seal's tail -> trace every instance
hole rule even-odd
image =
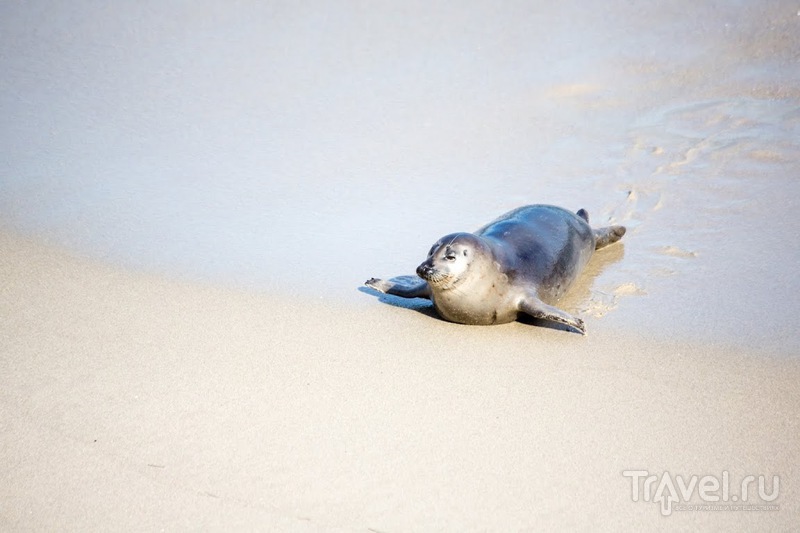
[[[599,249],[609,245],[620,240],[626,232],[626,228],[623,226],[616,225],[612,226],[599,228],[594,228],[593,230],[596,241],[595,250]]]

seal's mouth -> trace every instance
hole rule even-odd
[[[427,262],[419,266],[416,271],[418,276],[435,286],[439,286],[447,284],[452,276],[437,269],[427,264]]]

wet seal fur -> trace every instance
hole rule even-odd
[[[588,214],[583,208],[576,213],[551,205],[532,205],[514,209],[474,233],[455,233],[444,236],[432,246],[427,258],[416,270],[419,279],[407,276],[385,280],[372,278],[364,284],[381,292],[407,298],[430,298],[440,316],[452,322],[475,325],[501,324],[515,321],[520,313],[565,324],[585,334],[584,321],[552,306],[561,298],[589,261],[594,251],[621,239],[627,229],[621,225],[593,229],[589,224]]]

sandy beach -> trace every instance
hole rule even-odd
[[[722,528],[732,530],[789,529],[798,517],[797,469],[800,362],[781,353],[744,353],[731,346],[674,343],[651,334],[595,327],[588,338],[519,323],[489,328],[454,326],[418,312],[382,305],[360,310],[310,299],[303,301],[159,280],[98,265],[3,234],[3,450],[2,519],[6,530],[128,530],[225,529],[357,531]],[[724,469],[738,481],[746,475],[780,475],[779,512],[675,512],[664,518],[657,502],[632,501],[632,481],[621,473],[641,469],[656,473],[721,476]]]
[[[83,1],[61,6],[41,1],[0,8],[0,111],[0,476],[1,531],[530,531],[793,530],[800,521],[800,314],[797,234],[800,191],[800,11],[785,0],[725,6],[673,1],[656,6],[517,3],[278,4],[98,5]],[[412,274],[434,240],[451,231],[472,231],[505,211],[532,202],[588,209],[593,223],[627,225],[624,241],[599,252],[560,306],[586,320],[587,337],[536,322],[474,328],[441,321],[424,300],[401,301],[361,287],[365,278]]]

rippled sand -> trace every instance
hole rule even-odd
[[[1,9],[0,245],[0,412],[3,425],[0,521],[8,529],[101,529],[463,530],[672,528],[785,529],[797,523],[798,407],[798,210],[800,163],[800,18],[795,3],[777,1],[727,6],[678,1],[657,6],[586,2],[358,5],[194,4],[185,6],[27,3]],[[364,279],[412,273],[433,241],[445,233],[476,229],[505,211],[531,202],[587,209],[594,224],[621,223],[629,228],[622,243],[600,251],[561,306],[587,320],[588,338],[535,323],[471,329],[438,321],[425,301],[403,302],[358,289]],[[688,475],[781,476],[779,512],[678,512],[662,518],[657,502],[631,502],[629,469]]]

